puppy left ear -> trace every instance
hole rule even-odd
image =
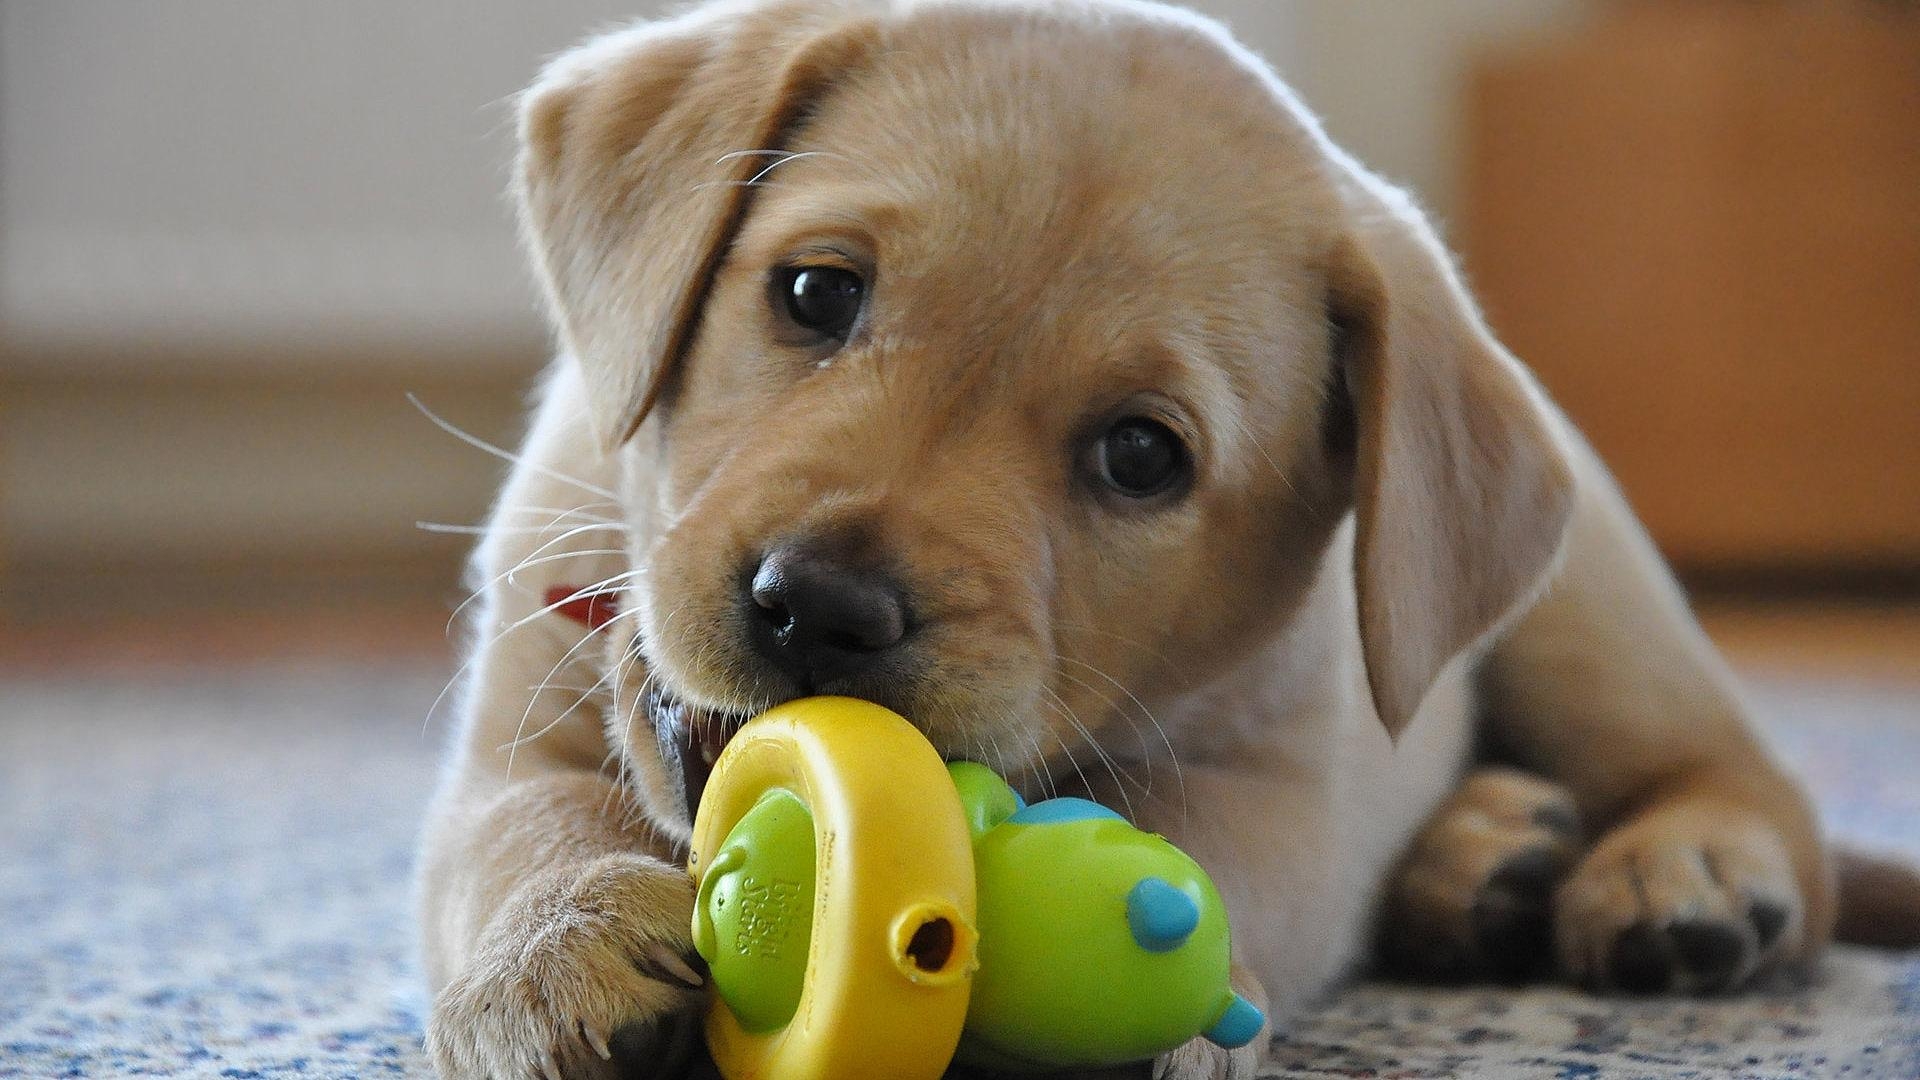
[[[1412,720],[1440,672],[1542,589],[1561,547],[1572,504],[1572,475],[1539,391],[1517,361],[1494,340],[1423,217],[1400,192],[1360,172],[1351,193],[1354,222],[1329,255],[1329,301],[1344,387],[1351,400],[1356,534],[1355,564],[1360,631],[1371,694],[1380,720],[1394,737]]]
[[[681,356],[691,343],[710,282],[747,206],[753,179],[778,161],[781,144],[832,82],[862,61],[877,35],[871,0],[763,0],[755,3],[711,3],[671,19],[637,25],[594,39],[553,61],[521,99],[516,185],[523,235],[540,277],[562,345],[581,367],[596,428],[609,448],[627,440],[660,399]]]

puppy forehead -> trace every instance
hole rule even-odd
[[[830,173],[839,190],[822,189],[820,212],[831,214],[834,199],[846,199],[892,226],[922,226],[917,249],[945,255],[982,248],[980,229],[992,229],[998,247],[1097,242],[1121,235],[1158,248],[1161,261],[1204,250],[1212,265],[1240,250],[1282,252],[1323,238],[1327,215],[1301,211],[1329,202],[1318,130],[1257,63],[1225,38],[1148,6],[1117,4],[1064,7],[929,4],[884,27],[880,44],[815,102],[789,150],[796,154],[762,178],[783,182]]]
[[[837,237],[876,261],[890,288],[919,283],[938,290],[955,316],[981,318],[1012,292],[1028,310],[1121,312],[1173,322],[1161,334],[1193,344],[1279,310],[1307,291],[1337,216],[1318,131],[1256,63],[1208,27],[1145,5],[1111,4],[1068,15],[1078,9],[932,4],[884,28],[882,45],[815,103],[784,157],[772,157],[735,252],[762,265]],[[963,311],[970,296],[984,309]]]

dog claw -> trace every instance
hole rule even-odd
[[[580,1025],[581,1034],[586,1043],[602,1060],[611,1061],[612,1053],[607,1035],[597,1027],[582,1021]]]
[[[652,942],[646,946],[646,959],[651,964],[690,988],[698,988],[705,985],[705,978],[698,972],[671,946],[660,942]]]

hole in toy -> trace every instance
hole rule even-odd
[[[920,971],[935,973],[944,969],[952,957],[955,943],[955,931],[951,922],[944,918],[935,918],[921,924],[913,933],[904,951]]]

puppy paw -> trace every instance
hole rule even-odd
[[[1558,785],[1519,771],[1488,768],[1471,774],[1452,798],[1439,809],[1413,843],[1389,887],[1380,917],[1381,958],[1390,969],[1409,977],[1442,981],[1494,980],[1515,981],[1548,975],[1553,969],[1552,893],[1578,856],[1581,842],[1579,816],[1571,795]]]
[[[683,870],[641,855],[605,856],[561,880],[523,890],[495,917],[475,958],[437,995],[427,1029],[427,1045],[445,1080],[596,1080],[635,1070],[647,1077],[680,1077],[698,1044],[703,982],[689,937],[693,887]]]
[[[1265,1022],[1255,1037],[1243,1046],[1231,1050],[1225,1049],[1203,1038],[1196,1038],[1154,1060],[1149,1075],[1155,1080],[1253,1080],[1264,1061],[1273,1031],[1268,995],[1258,979],[1246,968],[1234,964],[1230,974],[1230,982],[1235,992],[1260,1010]]]
[[[1204,1039],[1197,1038],[1155,1060],[1151,1074],[1152,1080],[1253,1080],[1260,1066],[1265,1040],[1260,1038],[1245,1046],[1231,1050],[1224,1049]]]
[[[1557,892],[1556,905],[1558,952],[1567,977],[1590,988],[1638,993],[1711,993],[1737,988],[1762,969],[1796,954],[1803,939],[1805,906],[1784,843],[1762,820],[1684,811],[1631,823],[1603,838]]]

